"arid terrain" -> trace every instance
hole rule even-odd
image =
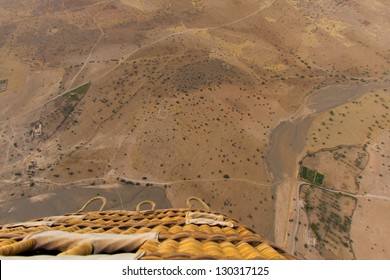
[[[386,215],[390,210],[390,130],[390,7],[386,0],[322,0],[316,1],[274,0],[0,0],[0,224],[78,210],[91,196],[102,195],[108,198],[110,209],[134,209],[138,202],[147,199],[156,201],[158,208],[186,207],[185,201],[188,196],[199,196],[214,210],[231,216],[299,258],[314,259],[390,259],[390,242],[385,234],[390,230],[390,221]]]

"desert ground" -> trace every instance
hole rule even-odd
[[[90,198],[99,194],[107,197],[109,209],[134,209],[138,202],[147,199],[154,200],[159,208],[184,207],[188,196],[199,196],[215,211],[227,214],[300,258],[313,259],[390,259],[390,244],[383,235],[390,229],[386,214],[390,208],[389,136],[390,76],[390,8],[386,0],[314,1],[274,0],[154,0],[150,1],[128,0],[0,0],[0,224],[76,211]]]

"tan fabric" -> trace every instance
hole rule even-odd
[[[233,227],[233,225],[231,222],[219,221],[211,219],[199,218],[195,219],[186,219],[186,224],[206,224],[212,226],[218,225],[228,227]]]
[[[44,218],[42,221],[34,221],[30,222],[18,223],[7,224],[2,227],[5,228],[9,228],[20,227],[20,226],[28,228],[28,227],[47,226],[51,226],[55,223],[65,222],[65,221],[73,219],[80,219],[80,221],[84,219],[85,215],[70,215],[68,216],[53,216]]]
[[[113,255],[99,254],[84,256],[71,255],[65,256],[40,255],[23,257],[19,256],[0,256],[0,260],[56,260],[137,260],[141,258],[145,255],[145,252],[142,252],[138,253],[127,253],[117,254]]]
[[[211,226],[218,225],[228,227],[233,227],[233,223],[224,221],[224,219],[223,215],[218,215],[210,213],[200,212],[189,212],[186,214],[186,218],[185,220],[186,224],[206,224]]]
[[[71,219],[78,219],[83,220],[85,216],[86,215],[71,215],[67,216],[53,216],[44,218],[43,221],[51,221],[60,222],[64,222]]]
[[[190,219],[200,218],[204,218],[216,220],[220,221],[224,221],[224,216],[222,215],[212,214],[214,213],[198,212],[190,211],[186,214],[186,218],[192,218]]]
[[[4,230],[6,228],[23,227],[27,228],[30,227],[47,226],[51,226],[56,222],[52,221],[38,221],[34,222],[27,222],[21,223],[7,224],[3,226]]]
[[[93,254],[105,253],[107,254],[114,253],[118,251],[131,252],[137,250],[146,240],[157,240],[158,236],[158,232],[151,232],[139,234],[104,234],[94,233],[86,234],[63,232],[65,231],[48,230],[26,236],[23,240],[32,239],[36,241],[36,245],[34,250],[40,249],[51,250],[58,250],[63,252],[83,242],[89,241],[93,246]]]

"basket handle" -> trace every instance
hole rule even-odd
[[[186,201],[187,205],[188,205],[189,209],[191,209],[193,205],[192,206],[191,200],[194,200],[198,202],[205,208],[206,212],[209,212],[210,210],[209,206],[202,200],[198,197],[192,196],[193,197],[189,197]]]
[[[107,201],[105,197],[101,196],[97,196],[87,201],[80,210],[79,210],[75,213],[79,213],[85,210],[86,207],[91,203],[96,200],[101,200],[102,202],[102,204],[99,210],[100,211],[102,211],[104,208],[106,204],[106,200]]]
[[[144,200],[137,204],[136,209],[137,212],[140,212],[141,211],[140,208],[143,204],[147,204],[151,205],[151,209],[149,210],[154,210],[156,206],[156,203],[154,201],[148,200]]]

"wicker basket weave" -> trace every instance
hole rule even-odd
[[[60,245],[55,243],[47,250],[37,249],[35,240],[27,238],[38,233],[49,231],[58,231],[81,234],[85,236],[104,237],[124,237],[156,232],[159,238],[147,240],[137,248],[127,252],[120,249],[109,254],[132,253],[137,254],[138,258],[143,260],[206,259],[277,259],[282,260],[295,258],[273,244],[267,241],[262,237],[229,217],[220,213],[211,212],[205,204],[205,209],[192,209],[189,202],[189,208],[183,209],[172,209],[154,210],[155,204],[149,200],[138,205],[136,211],[125,211],[121,210],[109,211],[85,212],[81,211],[59,217],[49,217],[33,220],[29,222],[2,226],[0,230],[0,255],[7,256],[63,255],[76,255],[80,256],[94,254],[94,245],[87,240],[80,242],[64,250],[64,244]],[[214,224],[189,222],[188,216],[190,212],[195,217],[207,216],[215,218]],[[152,209],[143,211],[139,208],[145,203],[152,204]]]

